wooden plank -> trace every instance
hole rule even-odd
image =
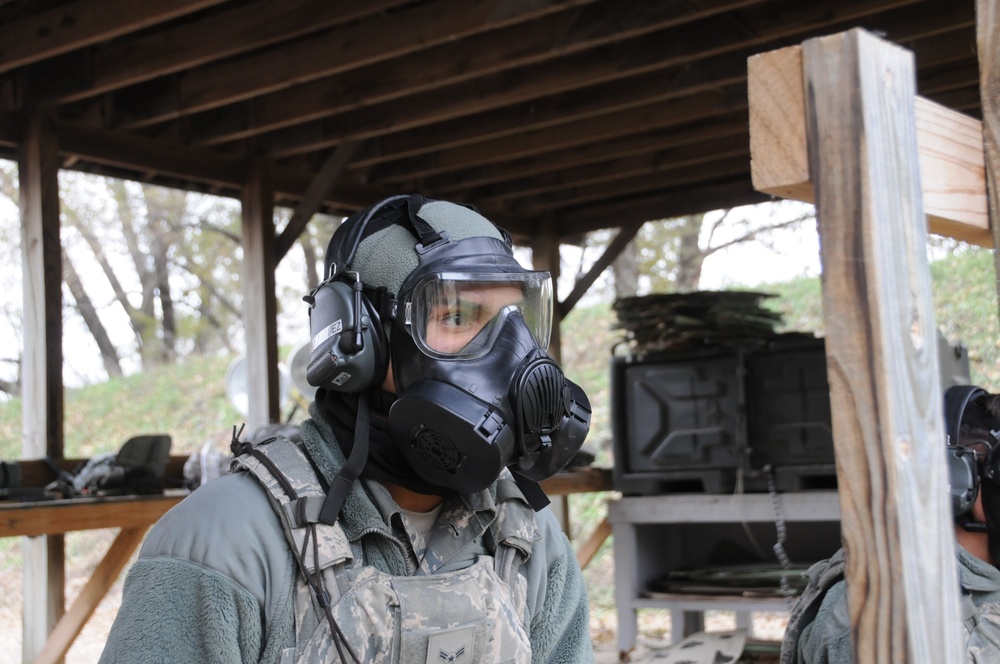
[[[76,531],[106,528],[134,528],[147,527],[154,523],[167,511],[183,499],[188,493],[181,491],[173,491],[163,495],[73,499],[19,503],[0,503],[0,537],[52,535]]]
[[[225,0],[144,0],[140,2],[122,2],[118,0],[79,0],[71,3],[5,23],[0,29],[0,72],[6,71],[77,49],[104,41],[197,11],[220,3]]]
[[[707,115],[721,112],[712,105],[730,104],[730,112],[746,108],[746,77],[741,75],[738,81],[732,80],[733,71],[745,72],[746,57],[761,51],[756,47],[749,52],[738,52],[695,62],[686,67],[655,71],[643,75],[623,77],[611,82],[570,93],[536,99],[527,104],[499,109],[476,116],[475,122],[465,119],[450,122],[446,125],[412,130],[384,136],[351,167],[366,168],[376,164],[392,166],[403,157],[439,152],[442,148],[466,145],[472,158],[484,152],[488,155],[494,145],[481,144],[488,139],[498,139],[497,147],[502,147],[504,140],[546,146],[553,137],[537,133],[548,128],[619,113],[627,109],[639,110],[653,103],[690,96],[705,89],[706,104],[701,105]],[[934,23],[940,20],[940,6],[923,5],[872,17],[875,27],[890,30],[896,38],[911,44],[919,54],[927,43],[928,54],[920,59],[923,66],[947,66],[955,57],[968,55],[968,30],[961,28],[947,35],[948,52],[942,52],[939,45],[941,34],[922,38],[928,21]],[[971,7],[957,3],[949,6],[948,23],[961,26],[974,20]],[[645,127],[652,120],[634,114],[621,122],[627,126]],[[670,113],[659,114],[650,108],[649,116],[664,126],[663,120],[670,117]],[[590,128],[582,127],[572,135],[586,137]],[[469,166],[455,159],[453,165],[457,171]],[[522,140],[522,135],[532,133],[533,142]],[[742,65],[734,67],[733,59],[740,59]],[[932,9],[936,19],[927,15]]]
[[[581,546],[577,552],[577,561],[581,569],[585,569],[599,550],[607,538],[611,535],[612,529],[611,525],[608,519],[604,518],[595,528]]]
[[[276,239],[274,252],[276,263],[280,262],[315,213],[319,211],[334,185],[360,147],[361,142],[348,142],[337,147],[327,159],[313,181],[309,185],[281,235]]]
[[[144,95],[144,111],[139,111],[119,126],[131,127],[144,126],[196,112],[203,111],[345,72],[360,67],[422,51],[428,47],[536,18],[594,0],[524,0],[514,4],[501,0],[440,0],[432,3],[417,3],[403,11],[376,15],[348,26],[335,28],[241,57],[207,65]]]
[[[614,261],[634,238],[645,222],[632,222],[621,227],[618,233],[602,254],[586,274],[577,280],[571,293],[562,301],[558,303],[561,318],[567,316],[571,310],[598,278]]]
[[[250,3],[231,3],[234,7],[224,12],[214,12],[196,19],[142,35],[101,45],[89,58],[79,58],[72,62],[59,62],[59,68],[78,67],[83,71],[76,75],[67,75],[29,82],[35,100],[65,103],[93,96],[264,47],[326,28],[394,8],[408,0],[383,0],[360,3],[332,3],[327,0],[258,0]]]
[[[565,470],[545,480],[541,481],[540,485],[548,496],[559,496],[572,494],[612,490],[611,470],[607,468],[590,467]]]
[[[389,61],[350,71],[337,76],[254,98],[240,114],[227,107],[196,116],[191,121],[192,142],[209,145],[229,141],[334,114],[464,82],[484,76],[536,64],[681,25],[705,25],[706,19],[715,14],[742,9],[766,0],[714,0],[710,3],[700,2],[697,8],[684,1],[672,0],[658,3],[597,3],[484,33],[473,39],[455,40],[421,51],[418,58]],[[718,42],[725,42],[727,35],[717,35]],[[516,51],[510,49],[511,43],[517,43]],[[245,121],[253,117],[252,126]]]
[[[740,177],[735,179],[728,179],[695,189],[670,187],[633,197],[629,200],[598,203],[555,215],[555,219],[560,232],[569,235],[607,228],[608,219],[615,219],[622,223],[678,216],[701,213],[708,210],[754,204],[767,201],[768,196],[753,189],[748,178]]]
[[[983,124],[983,142],[985,150],[986,174],[988,197],[988,211],[994,247],[1000,247],[1000,4],[993,0],[977,0],[977,45],[980,75],[980,90]],[[995,283],[1000,305],[1000,251],[994,251]]]
[[[277,310],[275,288],[274,224],[273,219],[273,190],[269,161],[258,159],[253,162],[242,196],[242,220],[244,319],[247,361],[247,389],[248,399],[247,434],[253,432],[257,427],[280,420],[278,357],[276,324]]]
[[[73,642],[108,591],[114,583],[136,549],[142,541],[148,526],[122,529],[94,571],[70,608],[57,623],[45,645],[35,658],[33,664],[58,664],[69,650]]]
[[[984,246],[992,246],[985,204],[985,184],[981,123],[973,118],[945,108],[919,96],[916,101],[916,123],[921,175],[924,183],[924,207],[930,232]],[[813,185],[810,181],[805,136],[805,97],[803,84],[801,46],[791,46],[748,58],[748,94],[750,109],[751,174],[754,188],[779,197],[809,202],[814,202]]]
[[[25,119],[19,153],[18,170],[20,186],[19,200],[22,229],[23,312],[22,429],[22,455],[61,457],[63,453],[62,310],[62,283],[58,182],[58,146],[49,118],[33,115]],[[64,542],[60,535],[21,542],[24,561],[32,561],[24,568],[24,619],[22,625],[22,651],[30,656],[40,650],[51,627],[63,613],[64,573]]]
[[[860,29],[803,43],[809,170],[816,189],[821,251],[826,350],[847,573],[854,661],[916,664],[961,661],[960,623],[953,525],[947,499],[947,479],[941,451],[943,429],[934,316],[927,256],[915,119],[913,55]]]
[[[369,138],[442,122],[471,114],[506,108],[516,103],[555,97],[557,92],[576,90],[620,108],[621,100],[640,94],[648,102],[652,90],[666,89],[677,96],[684,87],[687,94],[745,80],[745,59],[759,50],[765,40],[808,36],[813,29],[831,29],[829,17],[802,3],[794,3],[796,7],[754,26],[753,36],[747,39],[744,27],[737,30],[727,23],[714,28],[680,29],[675,39],[668,38],[669,33],[649,35],[622,45],[615,45],[556,61],[548,66],[527,68],[515,78],[499,74],[438,90],[409,96],[405,99],[369,106],[296,126],[286,134],[279,132],[264,137],[270,153],[281,157],[310,152],[309,144],[326,135],[334,144],[348,138]],[[927,24],[917,26],[911,17],[919,8],[900,9],[871,16],[872,3],[865,0],[838,3],[836,26],[849,27],[862,15],[870,25],[891,25],[890,18],[904,23],[894,34],[917,30],[916,37],[927,33]],[[603,83],[617,83],[635,90],[621,97],[590,89]],[[571,118],[576,112],[572,105],[561,99],[563,114]],[[955,5],[972,17],[972,7]],[[438,129],[437,140],[449,133]],[[694,53],[689,44],[700,43]]]

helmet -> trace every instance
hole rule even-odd
[[[327,256],[327,273],[324,281],[310,296],[311,358],[306,378],[313,386],[343,393],[360,393],[383,384],[391,364],[396,397],[387,411],[392,441],[417,474],[432,485],[471,494],[492,484],[505,467],[533,481],[547,478],[566,465],[581,446],[589,429],[590,404],[583,390],[568,379],[546,351],[552,322],[553,294],[550,274],[524,269],[513,256],[511,237],[468,206],[416,196],[391,197],[348,218],[332,237]]]

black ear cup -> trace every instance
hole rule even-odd
[[[944,407],[945,433],[948,438],[947,444],[954,446],[959,445],[959,432],[965,410],[970,401],[977,397],[987,393],[982,388],[966,385],[951,386],[944,392]]]
[[[982,479],[1000,488],[1000,444],[992,449],[985,462],[982,468]]]
[[[947,447],[947,456],[950,492],[953,515],[957,517],[970,511],[977,497],[980,482],[975,453],[967,448],[957,447]]]
[[[310,320],[311,354],[306,376],[308,383],[315,387],[349,393],[360,392],[383,381],[387,368],[387,345],[378,315],[366,297],[362,295],[348,282],[334,280],[321,285],[311,297]]]

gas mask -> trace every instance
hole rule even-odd
[[[549,273],[525,271],[514,259],[507,244],[494,238],[475,237],[456,242],[445,240],[422,250],[419,267],[404,282],[398,299],[399,309],[391,330],[391,349],[397,398],[388,411],[391,436],[417,474],[433,484],[468,494],[483,489],[495,481],[504,467],[537,482],[563,469],[581,447],[588,432],[591,413],[589,401],[581,387],[566,379],[559,365],[546,353],[551,324],[552,290]]]
[[[468,494],[492,485],[505,467],[530,480],[543,480],[565,467],[584,443],[591,416],[589,400],[579,386],[566,379],[560,367],[546,352],[552,321],[553,293],[549,273],[527,271],[514,259],[510,237],[468,206],[404,195],[388,198],[351,216],[334,235],[326,254],[326,280],[305,299],[310,303],[311,355],[306,377],[311,385],[335,393],[358,394],[359,404],[354,445],[338,486],[345,486],[361,472],[368,460],[367,396],[382,385],[391,357],[396,396],[388,408],[387,424],[391,446],[404,456],[415,473],[432,486]],[[334,519],[343,499],[338,494],[327,511]]]

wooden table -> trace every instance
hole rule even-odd
[[[42,649],[34,660],[35,664],[57,662],[62,659],[85,624],[124,568],[151,525],[187,495],[187,491],[170,491],[163,495],[72,499],[29,502],[0,502],[0,537],[54,535],[75,531],[109,528],[120,528],[119,533],[72,605],[57,622]]]

